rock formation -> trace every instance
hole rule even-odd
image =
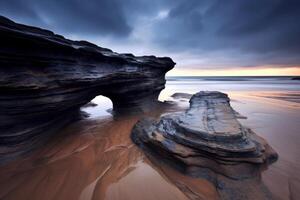
[[[168,57],[159,58],[152,56],[146,56],[136,57],[131,54],[118,54],[108,49],[99,47],[86,41],[71,41],[50,31],[34,27],[18,24],[4,17],[0,17],[0,88],[1,92],[0,101],[0,157],[2,161],[7,155],[12,156],[24,152],[23,150],[33,146],[41,140],[52,134],[54,130],[60,128],[73,119],[81,106],[92,100],[95,96],[100,95],[106,96],[112,100],[114,110],[121,112],[127,109],[133,109],[137,111],[142,111],[154,105],[160,92],[165,86],[165,73],[174,67],[175,63]]]
[[[168,163],[187,174],[199,177],[207,176],[212,173],[227,178],[230,186],[225,184],[225,188],[240,187],[233,180],[242,180],[253,179],[258,180],[262,168],[275,161],[278,157],[275,151],[260,137],[248,128],[241,125],[235,112],[230,105],[230,100],[226,94],[219,92],[199,92],[191,97],[190,102],[190,106],[186,111],[168,114],[161,117],[159,121],[147,118],[139,121],[135,126],[132,132],[132,138],[134,142],[144,149],[153,154],[163,156]],[[232,199],[231,195],[227,194],[228,199]],[[237,190],[242,192],[244,189],[238,188]],[[260,184],[255,183],[256,187]],[[233,186],[232,180],[235,186]]]
[[[192,96],[192,94],[184,93],[173,93],[175,94],[171,95],[172,98],[177,99],[190,99]]]

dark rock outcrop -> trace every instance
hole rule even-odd
[[[192,94],[184,93],[174,93],[174,94],[170,96],[175,99],[181,99],[179,98],[186,99],[190,99],[192,96]]]
[[[57,129],[74,119],[80,107],[92,100],[95,96],[100,95],[106,96],[112,100],[114,110],[120,112],[128,109],[143,111],[156,103],[158,95],[165,85],[165,73],[174,67],[175,63],[168,57],[159,58],[152,56],[146,56],[136,57],[130,54],[118,54],[108,49],[102,48],[85,41],[71,41],[50,31],[34,27],[18,24],[6,18],[0,16],[0,88],[1,92],[0,101],[0,158],[5,160],[5,155],[9,155],[22,153],[21,149],[27,149],[42,139],[53,133],[53,128]]]
[[[247,197],[246,190],[249,192],[251,187],[259,185],[257,181],[259,179],[261,170],[269,164],[277,160],[278,155],[265,141],[251,130],[241,125],[235,112],[230,105],[230,100],[226,94],[219,92],[199,92],[190,98],[190,107],[186,111],[168,114],[161,117],[159,121],[147,118],[139,121],[135,126],[132,132],[132,138],[134,142],[144,149],[153,154],[163,156],[167,162],[187,174],[199,177],[203,176],[211,180],[212,175],[208,178],[208,174],[214,174],[213,177],[220,175],[230,184],[224,186],[225,189],[244,191]],[[249,187],[250,182],[242,187],[236,181],[254,180],[256,181]],[[232,195],[227,193],[227,197],[232,200]],[[216,187],[219,187],[215,180]],[[259,192],[265,191],[259,189]]]
[[[294,77],[292,78],[290,79],[292,80],[300,80],[300,77]]]

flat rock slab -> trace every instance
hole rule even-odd
[[[163,156],[165,161],[187,174],[195,176],[203,176],[203,169],[208,170],[216,174],[224,176],[231,180],[259,179],[261,170],[271,163],[277,160],[278,156],[276,152],[267,144],[265,140],[257,135],[250,129],[243,126],[236,118],[240,118],[230,105],[230,100],[226,94],[219,92],[202,91],[193,95],[190,100],[190,106],[186,111],[163,115],[158,121],[150,118],[146,118],[139,121],[132,130],[132,138],[134,142],[148,152],[154,155]]]

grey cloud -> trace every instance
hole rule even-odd
[[[169,51],[187,51],[198,55],[210,53],[223,51],[223,56],[231,57],[232,62],[241,61],[240,65],[250,66],[248,65],[287,64],[300,64],[300,27],[299,23],[300,17],[300,2],[295,0],[253,0],[249,1],[231,0],[224,1],[218,0],[214,1],[178,1],[176,6],[171,9],[169,17],[158,23],[156,27],[161,34],[157,35],[156,41]]]
[[[45,1],[35,0],[29,0],[25,1],[21,0],[1,0],[0,5],[0,13],[3,13],[7,16],[19,20],[24,23],[31,22],[36,25],[66,34],[77,34],[89,36],[98,35],[112,35],[116,37],[128,36],[132,29],[127,22],[122,6],[119,0],[91,0],[87,1],[75,0]]]
[[[113,48],[116,43],[120,46],[125,47],[130,52],[137,52],[139,48],[151,53],[151,49],[156,49],[158,53],[166,55],[175,55],[176,62],[180,65],[184,63],[184,55],[188,55],[186,59],[193,57],[196,63],[197,59],[206,61],[198,66],[210,66],[221,65],[226,66],[235,65],[248,67],[258,65],[300,65],[300,59],[300,1],[296,0],[204,0],[93,0],[86,1],[74,0],[47,1],[33,0],[0,0],[0,13],[6,16],[24,23],[28,23],[50,29],[68,36],[74,34],[79,38],[96,42],[101,45],[101,39],[105,39],[109,48]],[[168,15],[158,19],[156,17],[160,11],[168,11]],[[136,40],[132,39],[140,34]]]

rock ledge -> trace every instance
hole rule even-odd
[[[169,57],[142,56],[138,57],[131,54],[120,54],[85,41],[72,41],[50,31],[16,23],[4,17],[0,17],[0,88],[1,92],[0,101],[0,162],[27,151],[36,146],[36,144],[50,136],[77,116],[80,107],[91,101],[95,96],[102,95],[111,99],[114,111],[119,113],[131,110],[142,112],[154,106],[160,91],[165,87],[165,73],[173,68],[175,64]]]
[[[173,113],[162,116],[158,122],[153,119],[144,119],[139,121],[135,126],[132,132],[132,138],[134,142],[143,148],[152,152],[162,155],[174,165],[181,168],[185,173],[189,174],[197,175],[198,169],[208,169],[218,174],[221,174],[231,179],[239,180],[241,179],[259,176],[261,168],[275,161],[278,156],[274,150],[260,137],[251,130],[241,125],[237,118],[236,113],[230,105],[230,100],[226,94],[219,92],[199,92],[190,98],[190,107],[184,112]]]

